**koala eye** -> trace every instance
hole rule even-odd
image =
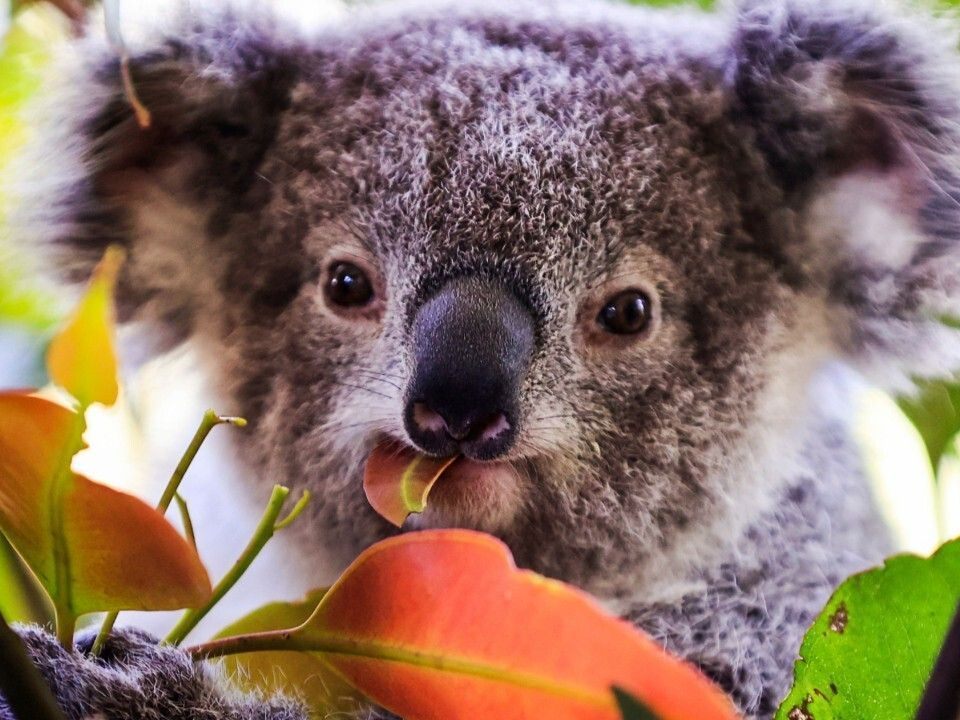
[[[613,334],[622,335],[636,334],[644,330],[649,325],[651,318],[651,305],[649,297],[641,291],[634,289],[627,289],[608,299],[596,318],[598,323],[605,331]]]
[[[354,264],[347,262],[336,262],[331,267],[326,287],[326,294],[331,303],[344,307],[360,307],[368,304],[374,297],[373,286],[367,274],[360,268]]]

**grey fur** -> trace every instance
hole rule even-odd
[[[464,508],[444,499],[441,484],[420,524],[476,526],[505,538],[521,564],[592,590],[726,685],[749,717],[768,717],[785,690],[801,632],[838,580],[889,550],[844,427],[810,383],[821,363],[839,357],[889,386],[903,388],[911,375],[945,373],[958,364],[960,341],[938,318],[960,312],[957,58],[952,25],[939,35],[886,6],[852,0],[746,2],[723,15],[605,6],[524,4],[513,10],[458,8],[380,11],[310,38],[232,16],[180,30],[133,57],[134,80],[156,123],[140,133],[122,99],[115,60],[93,40],[72,59],[47,128],[37,135],[24,192],[21,236],[54,252],[71,278],[83,278],[108,241],[128,247],[121,297],[125,316],[150,320],[175,340],[191,337],[203,348],[221,385],[254,427],[246,456],[266,481],[317,488],[304,542],[331,542],[344,561],[391,529],[370,510],[359,487],[363,460],[378,437],[400,437],[412,314],[430,292],[457,275],[495,276],[512,287],[534,313],[537,344],[521,397],[524,416],[513,460],[518,483],[482,507]],[[388,299],[377,316],[343,319],[322,306],[321,278],[335,247],[377,270]],[[624,283],[640,285],[655,297],[656,328],[637,343],[599,337],[591,323],[598,302]],[[850,220],[859,202],[831,214],[828,204],[847,180],[868,178],[866,187],[886,193],[885,243]]]
[[[92,659],[87,655],[95,633],[81,636],[77,649],[68,652],[61,646],[55,636],[38,628],[19,627],[18,631],[31,657],[47,681],[68,720],[85,720],[89,718],[152,720],[306,720],[307,714],[299,704],[281,699],[266,701],[231,691],[224,692],[224,683],[209,669],[193,663],[185,653],[173,647],[158,645],[156,639],[137,630],[123,629],[113,633],[97,659]],[[0,720],[26,720],[16,718],[0,695]]]

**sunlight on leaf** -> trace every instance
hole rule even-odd
[[[906,554],[888,559],[883,567],[851,577],[838,588],[805,637],[795,669],[794,687],[779,708],[776,720],[862,718],[913,718],[960,597],[960,539],[945,545],[928,559]]]
[[[410,514],[422,512],[425,507],[430,490],[443,473],[458,457],[432,458],[408,450],[395,443],[384,443],[373,449],[366,463],[364,481],[364,490],[369,503],[378,514],[399,528]]]
[[[78,414],[41,398],[17,393],[0,393],[0,527],[60,608],[77,615],[88,612],[127,609],[155,610],[180,608],[200,604],[210,593],[210,582],[196,552],[157,511],[136,498],[100,485],[70,471],[70,462],[80,443]]]
[[[114,343],[114,330],[115,314],[113,302],[113,290],[123,256],[120,250],[111,247],[95,271],[85,295],[64,328],[56,335],[50,345],[47,356],[48,371],[53,382],[67,390],[85,408],[95,402],[112,405],[118,397],[118,366]]]
[[[301,652],[277,651],[242,654],[226,657],[223,661],[225,668],[237,683],[244,689],[269,693],[281,692],[301,698],[315,714],[325,718],[329,713],[346,712],[357,709],[361,702],[356,692],[335,673],[320,655]],[[236,635],[295,627],[306,621],[313,612],[325,593],[325,589],[317,589],[308,594],[304,600],[297,602],[276,602],[262,607],[224,629],[217,637]]]

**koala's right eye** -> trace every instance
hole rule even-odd
[[[336,262],[331,266],[325,288],[326,295],[330,302],[341,307],[354,308],[361,307],[369,304],[374,298],[373,284],[365,272],[355,264],[348,262]]]

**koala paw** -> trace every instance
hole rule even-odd
[[[283,699],[266,701],[230,690],[218,684],[216,675],[203,663],[194,663],[187,654],[177,648],[161,645],[150,634],[134,629],[115,629],[98,658],[88,656],[96,633],[86,634],[79,639],[74,650],[65,650],[52,634],[36,626],[20,626],[15,629],[26,646],[29,655],[47,681],[68,720],[78,720],[99,716],[116,720],[194,720],[200,718],[216,718],[220,720],[307,720],[307,713],[299,704]],[[0,695],[0,720],[17,720],[3,699]]]

